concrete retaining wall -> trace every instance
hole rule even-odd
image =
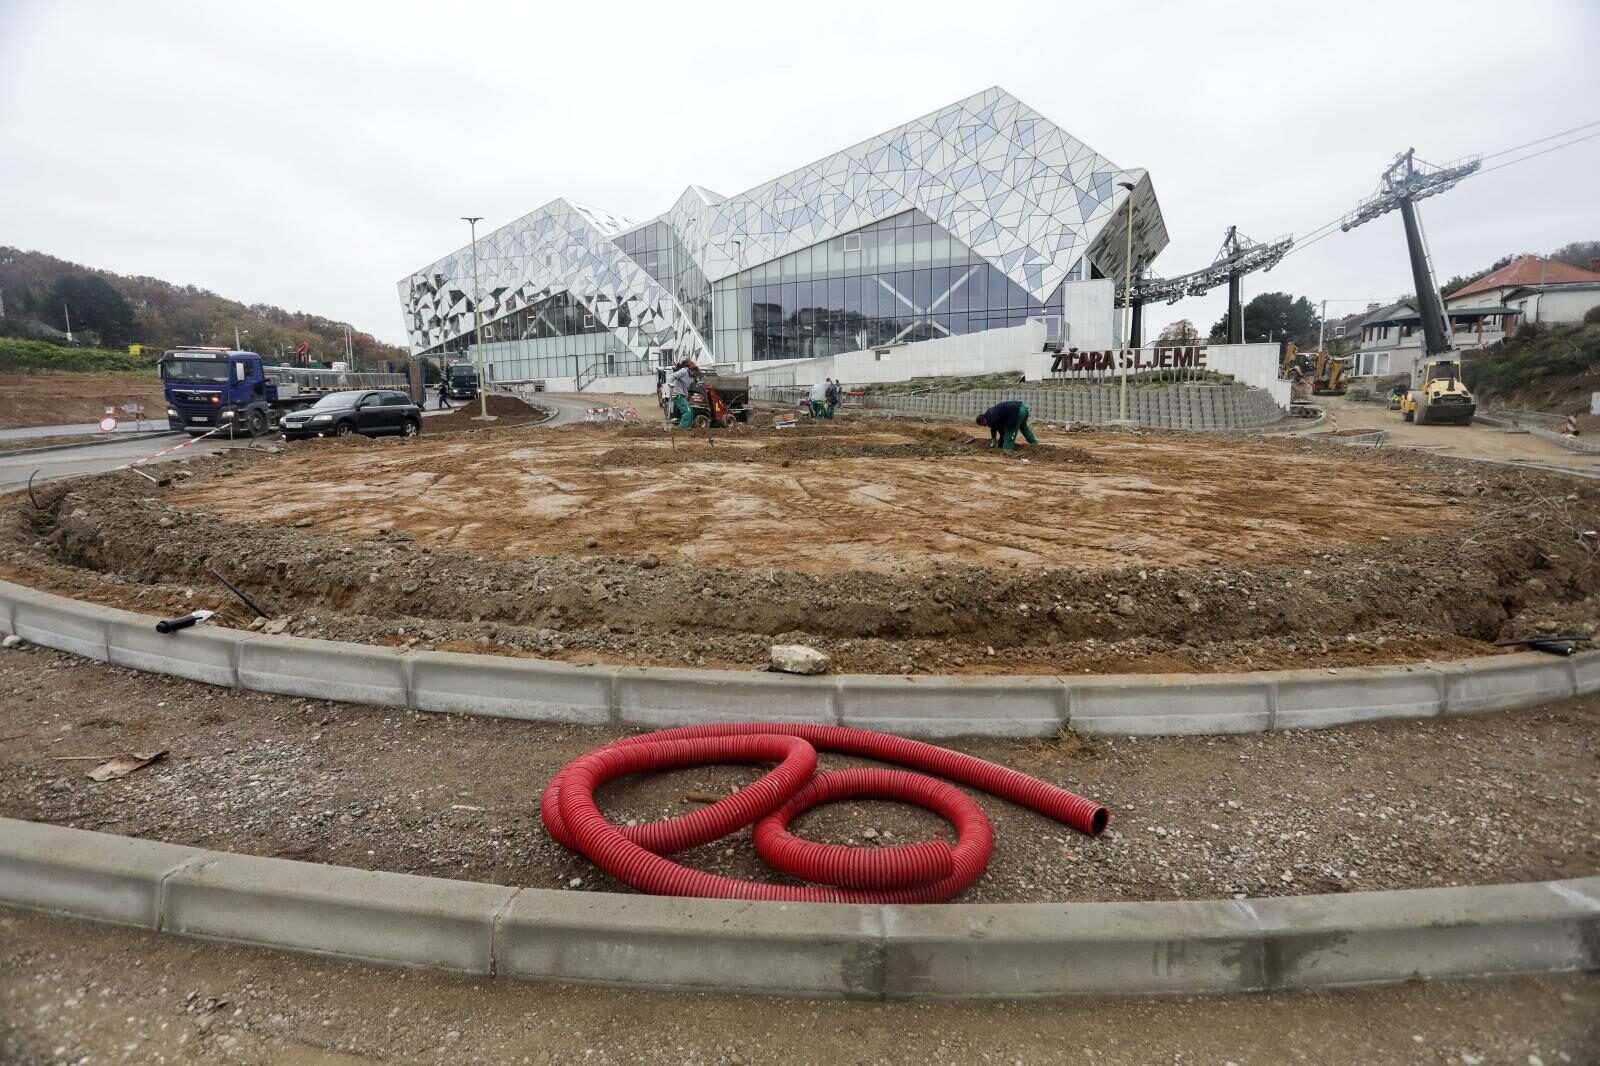
[[[1378,718],[1439,716],[1532,706],[1600,690],[1600,650],[1563,658],[1535,652],[1500,655],[1441,664],[1223,674],[976,676],[845,675],[806,677],[764,672],[575,665],[551,661],[399,649],[196,626],[167,636],[155,633],[154,618],[65,598],[0,581],[0,631],[85,657],[222,686],[307,697],[530,720],[656,728],[710,722],[760,720],[838,724],[924,737],[979,735],[1022,737],[1055,735],[1064,726],[1088,735],[1168,735],[1256,732],[1329,726]]]
[[[0,903],[238,943],[468,974],[623,987],[881,999],[967,999],[1248,992],[1442,978],[1600,969],[1600,877],[1516,885],[1202,902],[888,906],[756,903],[514,888],[223,853],[0,818]]]
[[[1258,428],[1281,420],[1286,413],[1266,391],[1241,385],[1181,384],[1166,386],[1130,386],[1128,390],[1128,418],[1150,428],[1205,430]],[[929,393],[917,395],[889,395],[873,398],[878,406],[909,414],[974,417],[1001,400],[1020,400],[1028,405],[1032,421],[1103,423],[1118,419],[1120,410],[1119,388],[1113,383],[1078,387],[986,389],[957,393]]]

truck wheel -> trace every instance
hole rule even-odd
[[[1410,410],[1406,410],[1402,412],[1403,422],[1409,423],[1414,421],[1414,412]]]
[[[269,432],[270,426],[266,412],[258,408],[249,411],[247,418],[247,426],[251,437],[259,437],[264,436]]]
[[[1415,410],[1414,422],[1418,425],[1424,425],[1428,424],[1426,409],[1420,405]]]
[[[337,424],[334,431],[335,435],[339,437],[344,437],[350,435],[354,428],[351,422],[345,421]]]

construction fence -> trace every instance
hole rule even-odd
[[[1161,387],[1129,387],[1127,402],[1129,419],[1149,428],[1180,429],[1245,429],[1263,427],[1284,418],[1286,413],[1265,390],[1244,385],[1187,383]],[[885,394],[868,397],[868,405],[908,414],[975,417],[994,404],[1006,400],[1019,400],[1028,405],[1032,421],[1103,423],[1119,419],[1119,387],[1110,384],[1101,386],[1039,388],[980,389],[956,393]]]

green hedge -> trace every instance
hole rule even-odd
[[[62,346],[42,341],[0,337],[0,373],[69,372],[100,374],[157,374],[153,359],[122,352],[87,348]]]
[[[1564,380],[1581,378],[1600,362],[1600,329],[1592,325],[1548,325],[1534,323],[1517,327],[1514,337],[1503,346],[1480,353],[1470,352],[1463,360],[1463,373],[1468,389],[1487,395],[1505,396],[1531,386],[1560,385]]]

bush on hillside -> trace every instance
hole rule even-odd
[[[0,372],[15,374],[46,372],[71,372],[97,374],[155,374],[155,366],[149,358],[116,351],[56,345],[42,341],[0,337]]]
[[[1583,321],[1587,324],[1600,324],[1600,305],[1591,308],[1585,313]]]
[[[1468,389],[1486,396],[1505,396],[1526,388],[1560,384],[1564,379],[1574,380],[1593,373],[1600,362],[1600,329],[1592,325],[1551,325],[1534,323],[1518,328],[1513,338],[1498,348],[1468,354],[1463,361],[1463,372]]]

